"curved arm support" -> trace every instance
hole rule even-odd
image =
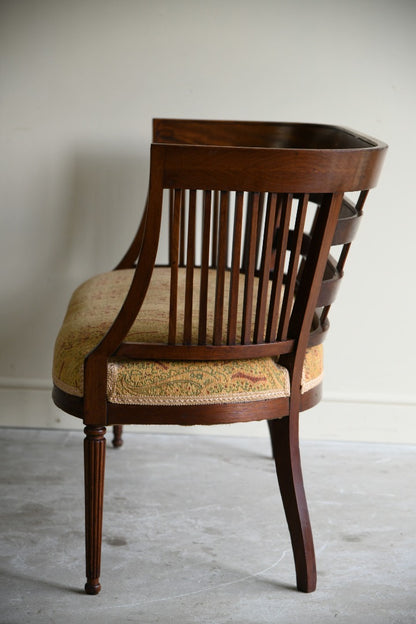
[[[288,368],[291,381],[292,394],[300,391],[303,363],[310,336],[309,330],[312,325],[318,298],[332,241],[338,220],[339,213],[343,198],[343,193],[335,193],[323,202],[315,225],[311,243],[313,247],[304,268],[301,281],[312,282],[309,287],[303,288],[301,283],[299,290],[299,295],[296,300],[289,328],[289,338],[293,335],[298,335],[299,339],[295,352],[281,358],[281,363]],[[310,293],[305,298],[301,293]]]
[[[161,164],[155,158],[151,170],[149,200],[143,227],[143,239],[137,264],[131,285],[124,302],[115,320],[100,343],[88,354],[84,361],[84,423],[89,424],[104,424],[106,420],[107,360],[114,352],[124,339],[136,318],[145,297],[150,281],[156,257],[161,223],[162,201]]]
[[[102,340],[97,346],[87,357],[87,359],[96,354],[108,356],[112,354],[120,344],[127,334],[138,314],[146,294],[153,270],[156,257],[161,218],[161,201],[158,206],[155,201],[155,205],[148,211],[144,232],[144,238],[139,257],[131,285],[125,300],[116,318],[107,333]]]
[[[148,204],[149,200],[147,196],[146,200],[144,212],[141,219],[139,227],[135,235],[133,240],[130,245],[123,257],[113,270],[127,269],[134,267],[139,256],[141,251],[142,244],[143,244],[146,221],[146,217],[148,208]]]

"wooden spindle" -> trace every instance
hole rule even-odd
[[[265,321],[269,286],[270,266],[273,248],[274,226],[276,215],[276,205],[277,195],[271,192],[268,197],[265,225],[265,240],[263,241],[261,259],[259,286],[258,288],[256,318],[254,332],[254,343],[263,342]]]
[[[192,323],[193,301],[193,285],[194,277],[195,255],[195,233],[196,211],[196,191],[191,189],[189,197],[189,213],[187,237],[186,271],[185,302],[184,325],[184,333],[183,338],[184,344],[190,344],[192,340]]]
[[[279,226],[277,234],[276,249],[276,259],[273,274],[273,278],[266,335],[266,341],[273,341],[276,339],[280,305],[284,274],[285,254],[285,250],[287,249],[292,200],[293,196],[290,194],[286,194],[281,197],[279,221]]]
[[[174,196],[174,201],[172,223],[170,234],[170,247],[171,251],[170,258],[171,275],[170,288],[169,330],[168,337],[169,344],[174,344],[176,341],[177,315],[177,302],[178,280],[178,262],[179,244],[180,222],[180,217],[182,198],[182,191],[176,188]]]
[[[238,301],[240,276],[242,224],[243,218],[243,203],[244,195],[242,191],[237,191],[235,199],[232,252],[229,300],[228,324],[227,331],[227,344],[233,345],[236,343],[237,331],[237,323]]]
[[[202,235],[201,273],[200,278],[200,293],[199,312],[198,335],[198,344],[205,344],[207,332],[207,308],[208,302],[207,300],[208,290],[210,249],[211,227],[211,203],[212,205],[211,191],[204,191],[203,196],[203,212]]]
[[[179,247],[179,266],[184,268],[185,264],[185,250],[186,228],[186,191],[182,190],[181,196],[180,213],[180,224]]]
[[[243,309],[242,326],[242,331],[241,340],[242,344],[249,344],[251,337],[252,315],[253,302],[254,280],[256,265],[257,232],[258,218],[259,193],[252,193],[249,201],[250,205],[250,209],[247,217],[249,221],[246,231],[248,231],[248,236],[246,248],[246,254],[247,264],[245,278]]]
[[[266,197],[268,194],[263,192],[259,193],[258,210],[257,225],[256,248],[256,271],[261,264],[262,251],[263,247],[263,234],[264,230],[263,225],[263,216]]]
[[[219,345],[222,341],[222,335],[224,304],[225,271],[226,267],[228,240],[228,224],[229,196],[229,192],[221,192],[220,204],[219,225],[218,241],[219,245],[218,254],[218,263],[216,275],[215,309],[214,322],[213,345]]]
[[[213,215],[212,234],[211,257],[211,265],[214,269],[217,265],[218,257],[218,238],[219,216],[219,198],[220,194],[217,190],[213,192],[214,198]]]
[[[313,235],[310,241],[302,272],[301,279],[290,320],[288,333],[289,337],[301,333],[304,325],[309,323],[309,330],[312,320],[304,316],[310,297],[318,297],[321,286],[330,247],[334,234],[343,197],[342,193],[325,194],[314,222]],[[327,248],[326,257],[322,254]]]
[[[283,300],[278,331],[278,339],[282,340],[286,340],[294,296],[298,271],[307,211],[309,198],[309,195],[305,194],[299,198],[299,201],[293,233],[292,243]]]
[[[368,190],[364,190],[360,192],[356,205],[356,209],[358,213],[361,213],[363,209],[366,200],[369,192]]]

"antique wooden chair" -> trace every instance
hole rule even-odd
[[[335,298],[350,244],[360,220],[368,190],[376,184],[387,145],[349,130],[321,125],[253,122],[154,120],[148,199],[139,230],[125,256],[114,271],[93,277],[74,292],[55,346],[53,399],[58,407],[82,419],[85,425],[86,593],[99,593],[106,425],[115,427],[115,446],[121,443],[121,426],[127,424],[211,424],[258,420],[268,420],[277,473],[293,549],[298,589],[307,592],[315,590],[316,578],[314,548],[302,478],[298,439],[298,413],[315,405],[321,398],[322,364],[322,342],[328,328],[328,311]],[[168,251],[165,265],[155,265],[157,249]]]

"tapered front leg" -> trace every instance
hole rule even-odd
[[[106,428],[102,426],[87,425],[84,430],[86,436],[84,440],[84,465],[85,487],[85,526],[86,548],[86,571],[87,581],[85,588],[86,594],[98,594],[101,588],[99,580],[100,574],[102,529],[103,501],[105,457],[106,442],[105,438]]]
[[[279,485],[290,534],[295,563],[298,591],[311,592],[316,589],[316,569],[313,539],[303,482],[301,467],[297,427],[294,432],[290,430],[290,417],[268,421]]]
[[[123,430],[123,426],[121,425],[114,425],[113,428],[113,438],[112,443],[115,448],[121,447],[123,444],[122,434]]]

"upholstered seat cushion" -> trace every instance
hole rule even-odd
[[[289,396],[290,386],[288,371],[272,357],[231,361],[178,361],[109,359],[107,393],[110,402],[143,405],[190,405],[247,402]],[[56,341],[54,354],[53,377],[56,386],[67,393],[79,397],[83,396],[83,365],[85,357],[99,342],[106,333],[122,305],[132,280],[134,270],[121,270],[95,276],[80,286],[73,294],[63,324]],[[156,268],[153,273],[151,283],[141,310],[127,337],[127,341],[148,342],[166,342],[169,316],[169,289],[170,271],[166,268]],[[307,349],[302,378],[302,393],[320,383],[322,375],[322,346]],[[185,271],[179,270],[179,302],[184,301]],[[198,299],[199,274],[195,271],[195,300]],[[208,313],[208,330],[212,329],[213,317]],[[197,331],[197,323],[195,318],[194,337]],[[177,317],[181,317],[181,303]],[[212,278],[210,284],[215,285]]]

